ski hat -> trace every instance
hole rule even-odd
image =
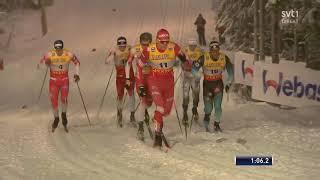
[[[145,41],[147,41],[151,43],[152,41],[152,34],[148,32],[145,32],[141,34],[140,37],[140,42]]]
[[[117,39],[117,45],[120,46],[126,46],[127,45],[127,41],[125,37],[121,36]]]
[[[57,40],[55,41],[54,42],[54,47],[56,50],[60,50],[63,49],[64,45],[63,41],[61,40]]]
[[[217,49],[220,49],[220,45],[219,42],[215,41],[211,41],[209,45],[210,50],[211,49],[215,49],[213,48]]]
[[[168,31],[165,29],[160,29],[157,33],[156,38],[160,41],[169,41],[170,40],[170,36]]]
[[[188,45],[197,45],[197,40],[194,38],[190,38],[188,41]]]

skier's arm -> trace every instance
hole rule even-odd
[[[230,84],[233,82],[234,78],[233,64],[231,62],[228,56],[226,56],[226,64],[225,69],[227,70],[228,76],[227,83]]]
[[[80,62],[78,58],[77,59],[76,55],[73,54],[72,57],[72,62],[74,63],[75,67],[75,75],[78,75],[79,77],[80,66]]]
[[[50,57],[50,56],[52,54],[48,53],[44,55],[41,59],[39,63],[37,65],[38,70],[40,67],[40,65],[44,64],[48,67],[49,67],[51,62]]]
[[[110,50],[107,54],[106,58],[105,59],[105,64],[110,64],[110,62],[114,59],[115,53],[113,50]]]
[[[184,53],[179,45],[175,44],[174,49],[174,51],[176,55],[179,59],[181,62],[185,62],[186,61],[186,57]]]
[[[137,60],[136,57],[134,49],[132,48],[130,51],[129,57],[128,58],[127,65],[125,67],[126,74],[126,78],[129,79],[130,77],[130,70],[132,66],[134,73],[137,71],[136,64],[134,61]]]

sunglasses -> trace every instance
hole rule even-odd
[[[160,41],[161,44],[168,44],[170,42],[168,41]]]

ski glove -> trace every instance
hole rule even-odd
[[[77,84],[80,80],[80,79],[79,75],[75,74],[74,76],[74,80]]]
[[[227,92],[228,94],[231,84],[227,84],[225,87],[226,94]]]
[[[146,95],[146,91],[144,86],[140,86],[139,89],[139,93],[138,93],[140,97],[145,97]]]

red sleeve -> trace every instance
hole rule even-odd
[[[142,62],[147,62],[149,59],[149,48],[145,48],[147,49],[143,49],[141,58]]]
[[[78,58],[74,55],[73,54],[72,61],[76,66],[77,64],[80,65],[80,62]]]
[[[181,47],[179,45],[175,44],[174,49],[175,54],[176,56],[181,53]]]

